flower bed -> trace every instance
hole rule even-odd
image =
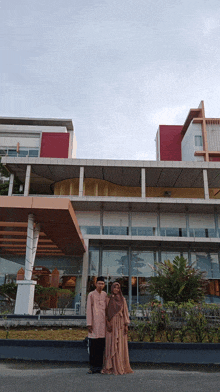
[[[215,343],[220,343],[220,306],[213,304],[196,304],[192,302],[177,305],[175,302],[168,302],[165,306],[158,302],[152,302],[154,303],[133,307],[131,314],[132,320],[129,334],[131,341],[168,342],[179,342],[184,343],[195,342],[200,343],[204,342]]]

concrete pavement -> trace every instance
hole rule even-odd
[[[87,375],[87,367],[75,367],[69,364],[62,364],[40,363],[26,362],[2,361],[0,364],[0,392],[7,392],[87,392],[136,392],[197,392],[218,391],[220,383],[220,367],[189,367],[155,366],[145,367],[133,366],[134,374],[120,376],[106,375]]]

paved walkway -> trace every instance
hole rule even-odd
[[[220,383],[220,368],[191,368],[183,367],[175,368],[171,366],[161,367],[146,367],[148,368],[133,367],[134,374],[121,376],[105,375],[87,375],[87,367],[74,367],[68,364],[58,364],[26,363],[6,362],[0,361],[0,392],[7,392],[88,392],[137,392],[197,392],[218,391]]]

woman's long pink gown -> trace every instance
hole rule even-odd
[[[130,323],[127,305],[125,298],[124,300],[124,304],[122,308],[119,313],[114,316],[111,321],[112,327],[112,332],[106,331],[106,345],[105,349],[104,362],[103,373],[108,374],[116,374],[114,375],[133,373],[133,372],[130,366],[129,359],[128,347],[127,334],[124,334],[124,325]]]

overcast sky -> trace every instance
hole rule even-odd
[[[220,0],[60,0],[0,0],[0,116],[23,117],[69,118],[73,120],[78,145],[76,158],[125,159],[155,160],[155,137],[159,124],[183,124],[190,108],[198,107],[201,100],[205,101],[206,117],[220,117]]]

